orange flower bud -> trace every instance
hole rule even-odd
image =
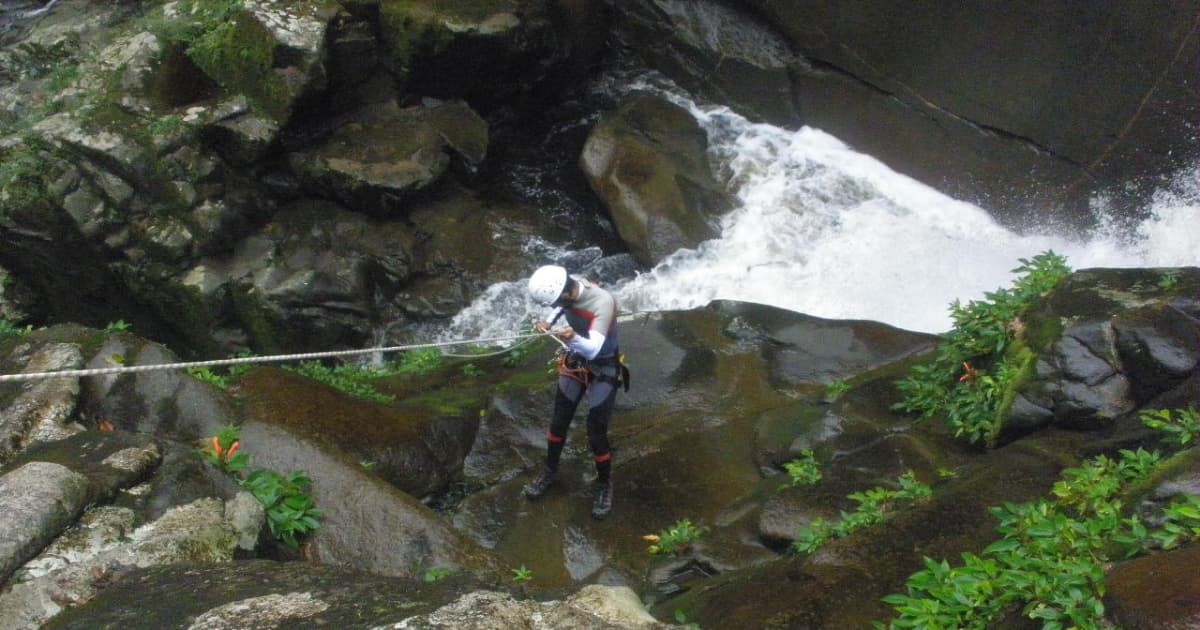
[[[221,454],[223,449],[221,448],[219,438],[218,436],[212,436],[212,444],[214,452],[218,455]]]
[[[240,446],[240,441],[234,441],[228,450],[225,454],[224,459],[228,460]]]
[[[977,370],[971,367],[969,363],[964,361],[962,364],[964,369],[964,373],[959,379],[960,382],[965,381],[977,376],[978,372]]]

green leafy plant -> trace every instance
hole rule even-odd
[[[1056,286],[1070,271],[1063,258],[1050,250],[1022,262],[1013,272],[1019,274],[1010,288],[984,294],[986,299],[963,304],[956,300],[950,307],[954,327],[943,336],[931,361],[914,366],[907,376],[895,384],[904,398],[893,409],[917,415],[918,422],[942,416],[957,435],[964,436],[972,442],[992,442],[999,428],[1001,415],[1012,387],[1024,368],[1034,360],[1033,353],[1014,348],[1013,342],[1024,325],[1021,318],[1038,299]]]
[[[533,349],[533,344],[529,343],[535,338],[530,338],[521,341],[510,347],[501,362],[505,367],[519,367]],[[536,332],[533,322],[525,322],[519,329],[518,334],[523,335],[529,335]]]
[[[423,575],[423,582],[430,583],[436,582],[450,575],[453,571],[453,569],[446,567],[431,567],[424,570]]]
[[[253,367],[250,363],[238,363],[226,367],[222,372],[215,370],[209,366],[187,368],[187,373],[198,379],[211,384],[221,389],[227,389],[231,382],[240,377]],[[255,356],[247,351],[238,354],[238,358],[247,358]]]
[[[257,469],[247,475],[240,484],[252,493],[266,508],[267,522],[272,533],[282,542],[292,548],[299,548],[297,537],[316,529],[319,525],[317,520],[322,512],[315,507],[313,500],[307,492],[312,482],[303,471],[296,471],[285,475],[272,469]]]
[[[679,520],[674,524],[656,534],[650,534],[643,536],[643,540],[653,543],[648,547],[648,552],[653,555],[663,555],[668,554],[673,555],[683,551],[703,535],[706,529],[693,525],[689,519],[685,518]]]
[[[785,463],[784,467],[789,477],[789,486],[810,485],[817,483],[822,477],[819,465],[815,458],[814,452],[810,449],[802,449],[801,457]]]
[[[1157,282],[1157,286],[1164,291],[1169,292],[1174,291],[1177,287],[1178,283],[1178,279],[1176,274],[1172,272],[1164,272],[1159,278]]]
[[[249,456],[243,452],[238,452],[240,445],[240,429],[235,425],[227,425],[221,429],[199,449],[202,457],[212,464],[228,473],[236,473],[247,467],[249,463]]]
[[[132,326],[123,320],[117,320],[117,321],[108,323],[104,329],[104,332],[109,333],[129,330]]]
[[[1044,629],[1099,628],[1104,616],[1104,566],[1115,554],[1134,555],[1156,545],[1164,548],[1200,538],[1200,497],[1188,495],[1164,509],[1163,525],[1151,532],[1138,516],[1123,517],[1119,498],[1124,490],[1148,477],[1160,459],[1159,454],[1142,450],[1121,450],[1117,459],[1101,455],[1065,472],[1051,490],[1055,498],[990,508],[1002,537],[979,554],[963,553],[961,567],[926,557],[923,569],[908,578],[906,593],[889,595],[883,600],[894,606],[897,616],[886,626],[876,622],[876,628],[987,628],[1015,609],[1030,619],[1041,621]]]
[[[1151,410],[1144,410],[1139,414],[1139,418],[1145,426],[1167,433],[1163,438],[1163,442],[1174,442],[1185,446],[1196,441],[1196,437],[1200,432],[1200,415],[1192,405],[1185,409],[1167,410],[1163,409]]]
[[[838,520],[831,521],[818,517],[798,528],[790,549],[797,553],[812,553],[818,549],[826,542],[831,539],[844,537],[860,529],[883,522],[890,512],[894,511],[903,502],[910,505],[931,495],[933,490],[927,485],[917,480],[914,471],[906,471],[897,480],[898,489],[878,487],[866,491],[853,493],[847,496],[858,504],[855,510],[850,512],[842,511]]]
[[[463,375],[474,378],[478,378],[484,374],[484,370],[473,363],[469,363],[462,366],[461,370]]]
[[[689,621],[685,613],[680,609],[675,609],[673,613],[673,617],[677,624],[682,626],[685,628],[700,628],[699,624]]]
[[[514,582],[525,582],[530,581],[533,577],[533,572],[522,564],[520,567],[514,568],[512,570],[513,577],[512,578]]]
[[[827,399],[832,401],[837,399],[850,390],[850,386],[844,379],[839,379],[833,381],[827,385],[825,395]]]
[[[322,515],[307,492],[312,482],[302,470],[285,475],[275,470],[263,468],[255,469],[242,477],[241,472],[248,468],[250,461],[248,454],[240,451],[240,429],[235,425],[228,425],[220,430],[199,448],[200,455],[207,461],[234,477],[239,485],[253,494],[265,508],[269,529],[275,537],[289,547],[298,548],[299,544],[298,537],[314,530],[319,526],[318,518]]]
[[[220,389],[227,389],[229,384],[228,379],[224,376],[216,373],[209,367],[195,367],[187,368],[187,373],[195,378],[208,383]]]
[[[386,371],[373,369],[356,365],[344,364],[331,367],[317,361],[305,361],[294,367],[286,366],[282,369],[296,372],[335,388],[357,398],[383,403],[389,403],[395,401],[395,396],[379,392],[369,381],[387,375]]]
[[[1175,501],[1163,510],[1164,521],[1158,531],[1150,533],[1150,537],[1163,549],[1171,549],[1177,546],[1182,542],[1193,541],[1200,539],[1200,495],[1187,495],[1180,499]]]
[[[436,348],[420,348],[403,353],[395,366],[390,368],[390,372],[398,374],[408,374],[423,375],[431,373],[442,366],[442,355],[440,350]]]
[[[5,319],[0,318],[0,335],[21,336],[31,333],[33,329],[32,325],[20,326],[13,323]]]

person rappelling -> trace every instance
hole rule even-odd
[[[548,428],[546,462],[540,474],[524,487],[524,493],[529,500],[540,499],[555,482],[560,458],[572,420],[585,392],[589,395],[590,408],[587,414],[587,434],[596,469],[592,517],[599,520],[606,518],[612,511],[613,491],[611,476],[612,454],[608,438],[608,430],[618,388],[623,384],[628,389],[628,372],[622,362],[618,346],[617,303],[612,294],[584,278],[571,275],[561,266],[549,265],[538,268],[528,280],[528,293],[540,305],[556,308],[549,320],[537,322],[534,326],[540,332],[553,334],[564,343],[564,351],[560,353],[553,415]],[[562,318],[567,324],[561,328],[551,328]]]

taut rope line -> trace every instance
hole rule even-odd
[[[464,340],[348,350],[246,357],[177,363],[67,370],[0,375],[0,382],[24,381],[63,377],[79,377],[164,370],[171,370],[253,363],[281,362],[412,350],[430,348],[515,340],[554,334],[547,332]]]

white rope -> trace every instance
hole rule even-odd
[[[554,334],[549,332],[465,340],[349,350],[249,357],[163,364],[68,370],[0,375],[0,382],[25,381],[61,377],[79,377],[115,374],[221,366],[252,363],[281,362],[412,350],[420,349],[515,340]]]

